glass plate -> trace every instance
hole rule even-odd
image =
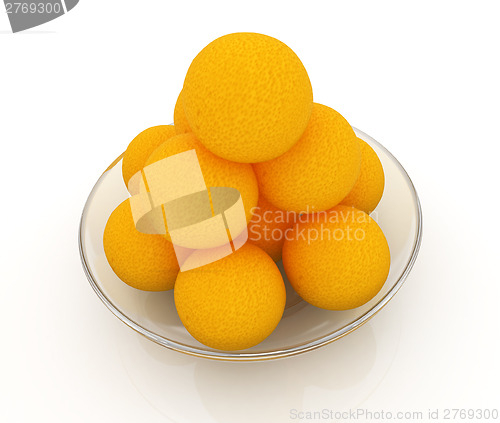
[[[82,214],[79,232],[79,249],[84,270],[92,287],[111,312],[127,325],[147,338],[169,349],[196,356],[214,359],[236,361],[251,361],[281,358],[298,354],[326,345],[348,334],[366,322],[388,303],[405,281],[417,257],[422,237],[422,213],[418,197],[412,182],[404,169],[390,152],[368,135],[354,128],[357,136],[371,145],[381,160],[385,174],[385,189],[382,199],[372,215],[381,227],[389,244],[391,255],[390,273],[383,287],[374,299],[359,308],[345,311],[328,311],[311,306],[300,299],[287,282],[287,305],[283,318],[273,333],[260,344],[249,349],[234,352],[220,351],[205,346],[194,339],[183,326],[176,312],[172,291],[162,292],[147,292],[134,289],[124,283],[114,274],[105,257],[102,240],[106,222],[114,208],[129,196],[122,178],[120,156],[101,176],[90,193]]]

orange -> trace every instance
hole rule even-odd
[[[104,231],[103,242],[104,249],[108,262],[115,273],[123,282],[137,289],[148,291],[162,291],[172,289],[179,270],[178,264],[172,244],[160,235],[145,234],[136,230],[132,216],[129,200],[123,202],[113,211],[108,220]]]
[[[237,350],[249,348],[261,342],[271,334],[280,321],[284,310],[286,299],[285,286],[280,272],[273,260],[262,249],[247,243],[231,255],[205,266],[178,274],[174,291],[175,303],[180,319],[190,334],[201,343],[210,347],[222,350]]]
[[[342,200],[340,204],[349,205],[370,214],[377,206],[382,196],[384,190],[385,180],[383,168],[381,163],[376,153],[369,144],[359,138],[361,150],[361,170],[357,180],[354,186],[347,196]]]
[[[326,210],[338,204],[350,191],[355,183],[360,171],[361,155],[358,141],[353,130],[346,120],[336,111],[326,106],[315,103],[313,109],[312,115],[306,130],[298,143],[287,152],[276,159],[254,165],[261,192],[272,204],[281,209],[294,211],[298,213]]]
[[[251,219],[251,210],[257,205],[258,199],[258,186],[256,178],[251,165],[247,164],[237,163],[228,161],[216,156],[206,149],[199,143],[193,133],[176,135],[168,140],[153,152],[146,162],[147,165],[179,153],[194,149],[196,153],[207,187],[230,187],[235,188],[240,192],[246,214],[247,222]]]
[[[176,102],[174,112],[174,123],[177,135],[178,134],[188,133],[192,132],[189,126],[186,115],[184,111],[183,100],[183,92],[181,91]]]
[[[131,177],[143,168],[147,159],[154,150],[165,141],[176,134],[176,131],[173,125],[162,125],[149,128],[145,130],[135,137],[129,145],[124,155],[122,165],[122,172],[124,181],[127,186]]]
[[[248,242],[261,248],[276,261],[281,260],[282,254],[282,249],[286,232],[293,226],[294,222],[295,214],[277,208],[267,201],[264,197],[260,196],[257,207],[255,209],[251,220],[248,226]]]
[[[287,46],[277,39],[257,33],[235,33],[220,37],[205,47],[195,58],[189,68],[184,82],[183,93],[184,110],[190,127],[204,146],[213,153],[228,160],[246,163],[262,162],[280,156],[288,150],[297,142],[304,131],[311,114],[313,97],[311,84],[307,72],[297,55]]]
[[[285,241],[283,248],[283,265],[289,280],[294,289],[304,300],[317,307],[332,310],[344,310],[358,307],[369,301],[379,292],[387,278],[390,266],[390,253],[388,244],[382,231],[376,222],[367,214],[352,207],[339,205],[329,211],[301,216],[303,220],[296,224]]]

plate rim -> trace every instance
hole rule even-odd
[[[386,306],[399,290],[406,280],[414,265],[420,249],[423,231],[423,218],[420,200],[412,180],[407,172],[394,155],[381,144],[363,131],[353,127],[356,135],[361,134],[361,138],[368,138],[386,153],[395,163],[404,174],[408,181],[416,202],[417,219],[416,226],[416,235],[414,240],[410,257],[405,267],[396,282],[382,298],[368,310],[352,322],[327,335],[312,340],[307,343],[281,350],[266,352],[253,352],[249,353],[212,350],[206,350],[186,345],[179,342],[164,338],[144,327],[121,312],[99,287],[94,278],[87,262],[82,235],[83,225],[85,214],[93,193],[103,175],[116,165],[122,157],[123,153],[105,170],[94,185],[86,201],[81,215],[78,234],[78,242],[80,257],[85,275],[96,294],[107,307],[117,318],[139,334],[156,343],[171,350],[197,357],[223,361],[261,361],[285,358],[308,352],[329,344],[347,335],[360,327],[367,322]]]

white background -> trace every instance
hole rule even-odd
[[[198,2],[155,0],[84,0],[67,15],[25,33],[11,34],[6,14],[0,13],[0,169],[2,181],[0,247],[0,318],[2,326],[0,356],[0,422],[86,422],[90,421],[151,422],[266,422],[300,421],[292,411],[359,408],[375,411],[424,411],[451,408],[500,408],[499,365],[499,231],[498,122],[500,114],[499,7],[498,1],[402,1]],[[116,319],[95,296],[82,271],[76,243],[79,217],[88,193],[101,173],[137,133],[150,126],[172,122],[174,104],[191,60],[201,48],[218,36],[235,31],[261,32],[279,38],[295,50],[309,71],[316,100],[340,111],[348,121],[385,145],[407,169],[419,193],[424,211],[424,236],[421,252],[409,279],[393,301],[367,325],[334,344],[296,358],[257,364],[220,363],[187,357],[166,350],[141,338]]]

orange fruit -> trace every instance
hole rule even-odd
[[[177,135],[178,134],[188,133],[192,132],[189,126],[186,115],[184,111],[183,100],[182,95],[183,97],[183,92],[181,91],[176,102],[174,112],[174,123]]]
[[[276,261],[281,260],[282,254],[282,249],[286,233],[294,224],[295,214],[276,208],[262,196],[260,196],[257,207],[254,209],[252,218],[248,226],[248,242],[261,248]]]
[[[387,278],[390,266],[390,253],[388,244],[382,231],[376,222],[367,214],[352,207],[339,205],[328,211],[307,215],[308,219],[297,223],[285,241],[283,248],[283,265],[289,280],[294,289],[304,300],[317,307],[332,310],[344,310],[358,307],[369,301],[379,292]]]
[[[301,138],[289,151],[276,159],[254,165],[262,195],[278,208],[303,213],[326,210],[338,204],[350,191],[355,183],[360,171],[361,156],[359,144],[354,132],[346,120],[336,111],[326,106],[315,103],[309,124]]]
[[[377,206],[383,194],[385,182],[383,167],[376,153],[369,144],[359,138],[361,150],[361,169],[357,180],[354,186],[347,196],[342,200],[340,204],[352,206],[367,213],[372,212]]]
[[[188,69],[183,88],[183,99],[184,109],[190,127],[204,146],[214,154],[231,161],[247,163],[261,162],[280,156],[288,150],[297,142],[304,131],[311,114],[313,97],[311,84],[305,68],[295,53],[281,41],[265,35],[254,33],[235,33],[220,37],[205,47],[195,58]]]
[[[135,227],[130,206],[129,199],[123,202],[113,211],[108,220],[104,230],[103,241],[104,250],[109,264],[115,273],[123,282],[137,289],[148,291],[163,291],[172,289],[179,270],[179,265],[172,244],[160,235],[152,235],[139,232]]]
[[[175,129],[173,125],[161,125],[146,129],[134,138],[125,152],[122,164],[122,173],[124,181],[127,186],[132,176],[141,170],[144,166],[147,159],[154,150],[165,141],[176,134]]]
[[[251,165],[247,164],[231,162],[218,157],[203,147],[196,138],[194,134],[190,133],[188,134],[181,134],[171,138],[166,142],[157,148],[146,161],[147,165],[179,153],[194,149],[196,153],[207,187],[231,187],[236,189],[240,192],[245,210],[247,222],[251,219],[251,210],[257,205],[258,199],[258,186],[256,178]]]
[[[249,348],[259,343],[269,336],[278,324],[282,316],[286,300],[285,286],[280,272],[273,260],[260,248],[247,243],[231,255],[205,266],[178,274],[174,291],[175,303],[180,319],[190,334],[201,343],[210,347],[222,350],[237,350]]]

